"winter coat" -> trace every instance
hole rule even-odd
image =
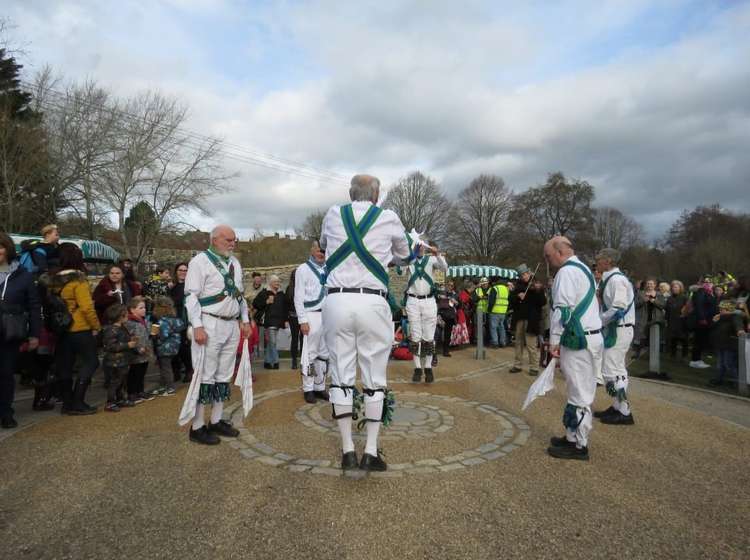
[[[661,293],[657,292],[654,300],[647,299],[645,292],[640,291],[635,295],[636,318],[636,336],[635,340],[640,340],[648,338],[651,324],[664,324],[665,320],[664,312],[666,305],[666,299]]]
[[[264,289],[256,296],[252,306],[259,311],[263,318],[263,326],[267,327],[284,328],[285,324],[289,319],[289,312],[288,314],[289,303],[284,292],[279,291],[275,294],[270,290]],[[275,295],[274,299],[273,303],[269,305],[265,302],[270,295]]]
[[[695,329],[710,330],[713,325],[713,318],[718,312],[718,302],[716,297],[712,294],[707,293],[706,289],[700,288],[692,296],[691,326]]]
[[[156,350],[157,356],[174,356],[178,354],[181,342],[181,332],[185,330],[186,326],[184,321],[176,317],[162,317],[159,321],[159,333],[156,340]]]
[[[683,293],[678,295],[672,295],[667,299],[665,309],[665,317],[667,324],[667,337],[671,339],[675,338],[679,339],[687,337],[687,331],[684,317],[682,315],[682,311],[688,300]]]
[[[134,351],[128,346],[132,336],[125,325],[106,325],[103,330],[102,341],[104,353],[103,365],[110,367],[123,367],[129,365],[134,357]]]
[[[78,270],[69,269],[61,271],[49,278],[49,290],[53,293],[58,294],[66,305],[73,319],[69,332],[97,331],[101,330],[101,325],[95,310],[88,282],[85,273]]]
[[[135,296],[140,295],[140,287],[133,282],[123,279],[122,284],[122,289],[124,293],[117,295],[109,295],[109,292],[114,290],[114,286],[108,277],[104,277],[95,288],[92,296],[97,314],[101,323],[103,323],[105,318],[104,314],[107,308],[115,303],[119,303],[125,305]]]
[[[153,354],[153,347],[149,338],[149,326],[146,321],[139,318],[129,313],[128,320],[125,325],[131,336],[136,336],[138,345],[134,349],[136,353],[131,362],[135,364],[149,362]],[[141,354],[141,349],[145,350]]]
[[[713,329],[712,333],[713,341],[716,350],[729,350],[738,351],[738,332],[744,330],[743,318],[740,312],[722,313],[717,322],[713,322]]]
[[[519,296],[525,292],[528,284],[524,283],[519,280],[510,296],[510,306],[513,311],[512,315],[513,321],[513,329],[515,329],[515,323],[520,320],[527,320],[527,326],[526,332],[529,334],[538,335],[542,333],[543,309],[547,303],[547,299],[543,290],[528,289],[523,301]]]
[[[0,281],[0,291],[2,302],[0,306],[0,311],[5,314],[28,313],[29,325],[29,337],[39,338],[41,329],[41,310],[39,294],[33,275],[20,265],[19,260],[14,260],[10,265],[10,269],[8,275]]]

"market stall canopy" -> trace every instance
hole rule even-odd
[[[447,276],[454,277],[485,277],[489,278],[494,277],[499,277],[509,279],[515,279],[518,275],[516,270],[512,269],[493,266],[479,265],[461,265],[459,266],[449,266]]]
[[[120,258],[119,254],[114,248],[99,241],[74,238],[60,238],[60,243],[67,242],[75,244],[82,250],[85,261],[94,262],[118,262]],[[10,235],[19,253],[21,249],[20,244],[26,240],[35,240],[42,241],[43,237],[37,236],[11,233]]]

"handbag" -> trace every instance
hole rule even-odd
[[[14,304],[5,304],[4,299],[10,275],[5,280],[0,298],[0,338],[6,342],[12,342],[21,341],[27,339],[29,334],[29,313],[23,309],[22,305]]]

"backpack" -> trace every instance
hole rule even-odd
[[[46,253],[44,249],[38,246],[39,241],[35,240],[25,240],[21,242],[21,253],[19,259],[21,266],[31,273],[35,275],[39,273],[39,267],[36,261],[35,255],[39,256],[46,257]]]
[[[48,330],[58,335],[68,332],[73,323],[73,318],[66,304],[58,294],[48,292],[44,302],[44,313],[45,323]]]

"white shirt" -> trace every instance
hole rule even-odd
[[[186,308],[190,324],[195,328],[203,326],[201,314],[205,312],[225,317],[235,317],[240,315],[243,323],[248,322],[248,311],[247,304],[243,296],[241,305],[235,298],[225,297],[223,301],[206,306],[200,306],[199,298],[214,296],[225,291],[225,284],[223,275],[202,251],[190,260],[185,281]],[[243,275],[242,268],[236,257],[232,256],[229,262],[234,265],[234,280],[239,292],[243,293]]]
[[[442,255],[436,256],[429,256],[424,269],[425,274],[434,280],[434,271],[435,269],[447,272],[447,263],[445,259]],[[408,288],[407,292],[419,296],[425,296],[430,295],[431,289],[429,283],[422,278],[417,278],[412,285]],[[411,264],[408,268],[409,279],[415,273],[415,265]]]
[[[306,262],[296,269],[295,278],[294,304],[299,324],[307,323],[308,321],[306,316],[307,312],[319,310],[322,307],[323,299],[317,305],[307,308],[303,305],[305,301],[311,302],[316,300],[320,297],[321,289],[321,285],[319,279]],[[307,261],[322,275],[324,272],[324,267],[315,262],[312,258]]]
[[[385,209],[380,215],[364,237],[363,241],[370,254],[386,269],[394,259],[406,259],[410,253],[405,230],[398,216],[393,211]],[[330,288],[367,288],[384,290],[385,286],[369,271],[353,251],[341,264],[328,274],[326,286]],[[340,213],[340,206],[335,205],[330,208],[323,221],[320,245],[325,251],[327,260],[348,239]],[[351,203],[355,220],[358,224],[372,204],[370,201],[359,201]]]
[[[603,324],[609,323],[618,310],[624,310],[630,307],[624,317],[617,324],[635,324],[635,307],[632,303],[634,294],[632,285],[626,276],[622,275],[619,269],[616,267],[602,274],[602,285],[606,282],[605,289],[602,295],[602,302],[607,311],[601,315]],[[606,280],[615,273],[620,273],[616,275],[608,281]]]
[[[571,312],[584,298],[591,286],[591,282],[588,275],[582,270],[575,266],[563,266],[556,274],[552,288],[552,299],[554,307],[552,313],[550,324],[550,343],[553,347],[558,345],[563,331],[561,307],[569,307]],[[593,297],[590,304],[581,317],[581,324],[584,331],[601,330],[602,324],[599,314],[597,297]],[[575,255],[570,257],[567,261],[576,261],[588,269]]]

